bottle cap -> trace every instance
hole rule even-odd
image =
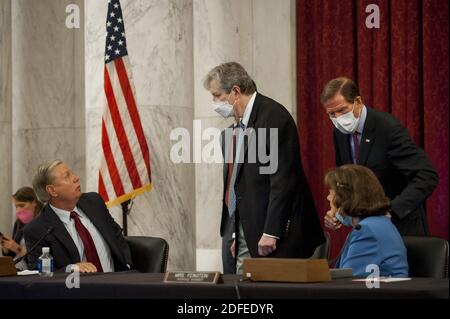
[[[50,248],[48,247],[43,247],[42,250],[43,253],[47,253],[48,254],[50,250]]]

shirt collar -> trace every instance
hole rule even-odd
[[[356,127],[356,132],[358,132],[360,134],[364,133],[363,132],[365,122],[367,115],[367,110],[365,104],[364,106],[363,104],[362,109],[359,122],[358,125],[357,129]]]
[[[249,101],[246,106],[241,122],[247,127],[248,123],[252,110],[256,96],[257,92],[255,91],[251,97]]]
[[[64,210],[56,207],[50,204],[49,205],[56,214],[61,221],[65,224],[69,224],[71,221],[70,215],[71,211]],[[81,217],[82,217],[82,213],[80,211],[76,206],[73,210],[74,211]]]

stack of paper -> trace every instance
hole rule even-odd
[[[35,275],[39,273],[38,270],[25,270],[18,272],[17,275]]]
[[[402,278],[384,277],[370,277],[368,278],[359,279],[355,279],[352,281],[369,282],[387,282],[385,283],[392,282],[407,281],[412,279],[409,277]]]

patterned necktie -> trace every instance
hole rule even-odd
[[[353,143],[354,147],[354,163],[356,164],[358,159],[359,149],[359,141],[358,137],[359,133],[355,131],[356,132],[352,134]]]
[[[86,256],[87,261],[95,265],[98,272],[103,272],[100,260],[93,240],[89,232],[83,224],[82,224],[78,215],[74,210],[70,214],[70,218],[74,219],[76,229],[83,243],[84,247],[84,252]]]

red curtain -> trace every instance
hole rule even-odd
[[[319,101],[321,90],[330,79],[343,75],[354,79],[359,85],[365,104],[376,109],[390,112],[405,125],[414,141],[426,151],[438,172],[440,180],[438,187],[427,201],[427,211],[431,234],[448,239],[448,148],[449,91],[448,75],[449,25],[448,16],[449,0],[343,0],[339,1],[323,0],[297,0],[297,71],[298,125],[301,144],[303,166],[307,175],[321,219],[329,208],[326,198],[328,191],[323,184],[323,177],[327,170],[335,165],[335,160],[332,139],[332,126]],[[380,28],[366,28],[366,18],[372,13],[365,10],[369,4],[377,4],[380,14]],[[330,232],[332,239],[332,256],[336,256],[346,236],[346,231]]]

